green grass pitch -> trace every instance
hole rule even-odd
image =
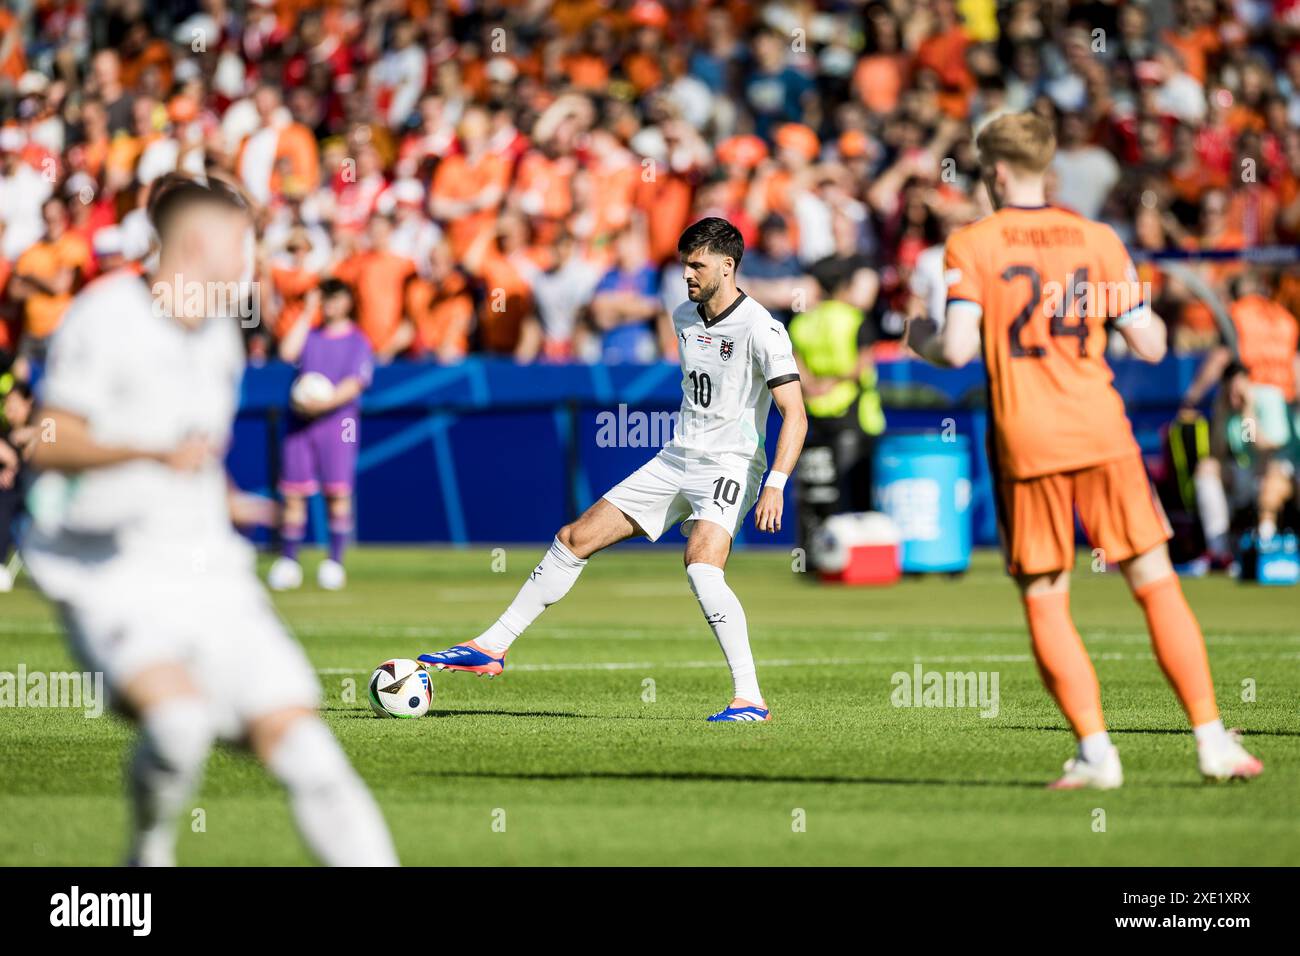
[[[1107,718],[1126,765],[1121,792],[1048,793],[1041,788],[1073,751],[1071,736],[1037,678],[1014,589],[987,552],[962,579],[924,578],[885,589],[817,588],[793,572],[785,553],[753,550],[734,556],[728,578],[746,606],[760,678],[777,719],[766,725],[708,725],[702,718],[726,703],[731,689],[721,655],[688,589],[678,553],[619,547],[594,559],[573,591],[516,644],[501,679],[435,674],[433,711],[415,722],[374,718],[365,703],[365,680],[376,663],[466,640],[498,615],[543,549],[532,545],[458,550],[357,549],[351,554],[348,590],[325,594],[311,584],[276,601],[321,674],[326,718],[382,804],[405,863],[429,865],[883,864],[1250,865],[1300,863],[1300,637],[1297,590],[1244,587],[1223,578],[1183,582],[1205,630],[1225,723],[1243,728],[1268,769],[1253,784],[1202,785],[1182,712],[1152,658],[1141,615],[1117,573],[1091,573],[1081,557],[1071,606],[1101,676]],[[126,811],[121,774],[129,726],[113,717],[89,720],[75,710],[0,708],[0,865],[114,864],[123,856]],[[178,849],[182,864],[307,864],[279,788],[248,756],[222,748],[215,753]],[[27,586],[0,598],[0,672],[72,669],[53,614]],[[893,674],[912,672],[918,660],[924,671],[997,672],[999,697],[997,716],[981,716],[978,707],[895,707]],[[306,555],[309,580],[318,555]]]

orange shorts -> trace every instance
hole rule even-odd
[[[1075,557],[1074,515],[1075,509],[1093,547],[1101,550],[1107,563],[1119,562],[1144,553],[1168,540],[1172,533],[1163,509],[1153,491],[1140,456],[1134,455],[1075,471],[1051,474],[1025,480],[1004,480],[999,483],[999,522],[1008,570],[1011,574],[1040,574],[1073,568]]]

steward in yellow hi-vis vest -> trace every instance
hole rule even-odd
[[[814,309],[794,315],[788,329],[803,382],[809,429],[798,473],[799,542],[806,549],[821,522],[834,514],[870,510],[871,466],[875,438],[884,430],[885,423],[870,348],[875,339],[874,325],[863,309],[874,299],[875,275],[855,260],[831,260],[813,268],[826,296]]]

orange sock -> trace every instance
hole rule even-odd
[[[1042,679],[1079,739],[1105,730],[1101,706],[1099,685],[1090,659],[1070,616],[1068,591],[1028,595],[1024,601],[1034,652]]]
[[[1184,596],[1176,575],[1170,575],[1137,588],[1134,594],[1144,610],[1156,658],[1182,704],[1193,727],[1216,720],[1219,716],[1204,639],[1199,625]]]

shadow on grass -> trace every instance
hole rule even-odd
[[[455,771],[424,771],[415,775],[443,779],[479,779],[560,782],[597,780],[628,781],[748,783],[781,784],[824,784],[948,787],[1005,787],[1040,790],[1045,788],[1045,781],[1009,780],[1005,781],[828,775],[785,775],[729,774],[687,771],[583,771],[561,772]]]
[[[589,719],[594,720],[655,720],[690,721],[692,718],[666,717],[658,717],[646,715],[622,715],[579,713],[556,711],[534,711],[487,709],[448,709],[434,708],[429,711],[425,719],[432,718],[470,716]],[[367,709],[349,708],[328,711],[331,717],[375,719],[375,714]]]
[[[1114,734],[1182,735],[1191,735],[1191,729],[1157,728],[1138,728],[1108,727],[1108,732]],[[1300,737],[1300,731],[1271,729],[1267,730],[1248,730],[1243,730],[1243,738],[1262,737]],[[1044,732],[1049,731],[1068,733],[1069,729],[1064,726],[1045,726],[1007,725],[997,729],[1004,730]]]

